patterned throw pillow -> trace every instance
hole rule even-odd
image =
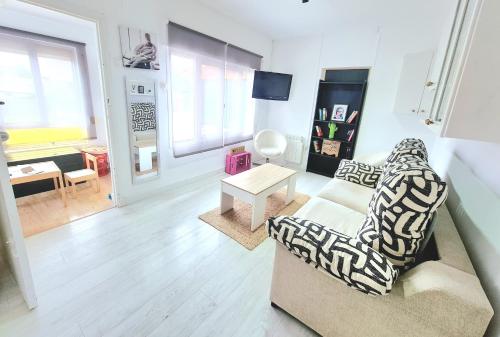
[[[413,138],[407,138],[398,143],[393,150],[386,160],[383,166],[383,170],[385,171],[387,167],[396,162],[401,158],[405,156],[416,156],[422,159],[427,162],[428,156],[424,142],[422,140]]]
[[[382,172],[382,168],[350,160],[343,159],[340,163],[339,167],[335,173],[335,178],[344,180],[371,188],[375,188]]]
[[[426,161],[417,156],[405,156],[387,167],[379,181],[375,192],[370,203],[365,221],[358,232],[357,238],[361,241],[388,257],[395,266],[405,269],[409,268],[414,261],[425,236],[426,230],[433,215],[439,206],[443,204],[447,196],[447,186],[429,166]]]
[[[399,272],[386,257],[354,238],[345,235],[308,220],[291,217],[281,216],[269,218],[266,222],[266,228],[270,237],[276,240],[283,245],[292,253],[317,269],[339,280],[349,286],[364,293],[372,295],[385,295],[389,294],[398,276]]]

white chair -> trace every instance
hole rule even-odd
[[[64,173],[64,177],[65,183],[67,188],[69,188],[71,183],[71,190],[74,197],[76,196],[76,184],[80,182],[88,181],[90,184],[92,180],[96,182],[95,183],[96,192],[100,192],[100,186],[98,172],[97,159],[95,156],[85,153],[86,169],[68,172]]]
[[[284,154],[286,150],[287,146],[287,141],[285,136],[274,130],[266,129],[261,131],[255,136],[254,141],[254,146],[257,153],[266,159],[266,163],[268,163],[270,159],[278,158]]]

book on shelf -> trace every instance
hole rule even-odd
[[[347,134],[347,141],[350,142],[352,141],[355,130],[349,130]]]
[[[355,111],[353,111],[347,120],[347,123],[351,124],[357,116],[360,113],[357,110]]]
[[[331,156],[338,157],[339,155],[341,143],[342,142],[330,140],[324,140],[322,144],[321,153],[322,154],[330,155]]]
[[[320,145],[320,141],[316,140],[314,140],[313,143],[315,153],[320,153],[321,149]]]
[[[319,137],[323,137],[323,132],[320,126],[315,126],[317,135]]]
[[[325,121],[327,119],[327,115],[328,113],[326,108],[320,108],[318,112],[318,119],[322,121]]]

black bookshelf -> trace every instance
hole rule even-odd
[[[314,119],[312,124],[307,167],[307,171],[330,177],[333,177],[342,159],[353,159],[355,148],[363,113],[363,108],[368,82],[369,69],[343,69],[341,70],[327,70],[325,74],[325,80],[321,80],[319,84]],[[322,146],[324,140],[331,140],[340,142],[340,148],[338,157],[333,156],[321,153]],[[333,108],[335,104],[348,105],[345,122],[332,121]],[[329,134],[328,122],[333,122],[338,129],[335,134],[333,139],[328,138]],[[323,108],[327,108],[327,115],[324,121],[321,117],[319,111]],[[354,111],[358,111],[358,114],[351,123],[346,122]],[[318,135],[316,128],[317,126],[322,129],[323,135]],[[351,129],[354,133],[350,141],[348,139],[348,134]],[[320,151],[316,153],[314,142],[318,144]]]

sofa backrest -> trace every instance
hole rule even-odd
[[[400,159],[405,156],[418,157],[427,162],[428,160],[428,154],[425,145],[422,140],[413,138],[406,138],[397,144],[389,155],[386,159],[382,169],[385,170],[392,164],[396,163]]]

